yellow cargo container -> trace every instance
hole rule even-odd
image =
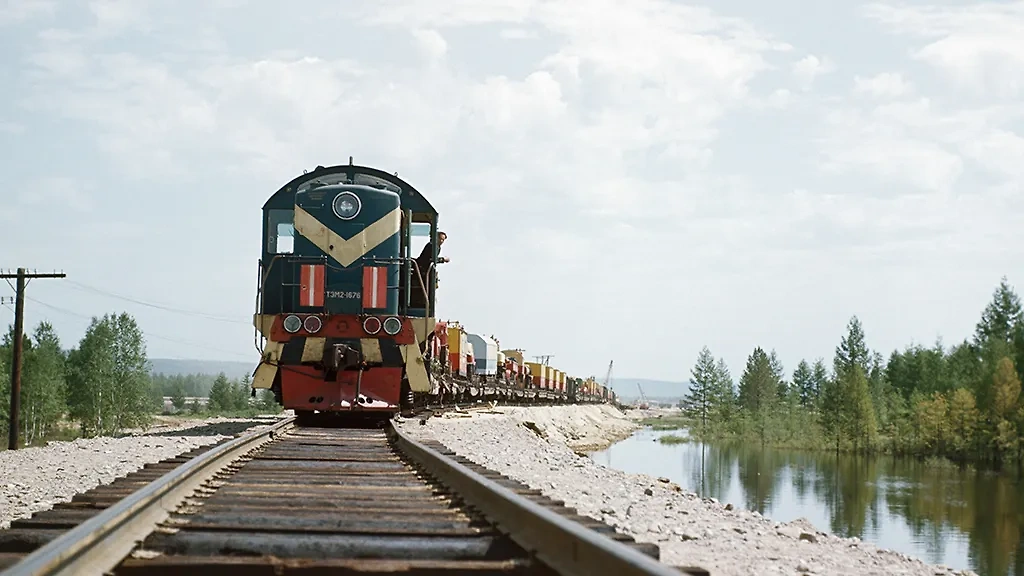
[[[546,372],[545,371],[545,366],[539,363],[531,362],[526,362],[525,365],[529,367],[532,375],[534,388],[544,388]]]
[[[468,375],[467,368],[467,354],[471,353],[466,332],[459,324],[456,323],[447,325],[447,340],[449,359],[453,374],[458,374],[464,376]]]

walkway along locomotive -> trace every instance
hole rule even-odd
[[[503,398],[547,402],[614,402],[614,395],[596,382],[568,377],[548,365],[525,362],[522,350],[498,350],[497,339],[467,333],[458,323],[438,322],[435,308],[438,212],[418,190],[396,176],[373,168],[353,164],[321,167],[297,177],[275,192],[263,206],[263,234],[254,323],[261,360],[252,378],[252,389],[271,389],[277,402],[301,415],[314,412],[358,412],[386,415],[436,401]],[[432,248],[427,269],[421,269],[413,255],[413,242],[425,239]]]

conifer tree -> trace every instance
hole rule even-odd
[[[702,437],[707,431],[709,416],[714,407],[717,377],[715,364],[715,360],[709,349],[705,346],[701,349],[696,363],[691,372],[692,377],[690,389],[682,402],[682,408],[685,415],[699,425]]]
[[[796,389],[798,396],[800,405],[804,407],[810,407],[815,396],[813,376],[810,365],[805,360],[801,359],[793,373],[793,384]]]

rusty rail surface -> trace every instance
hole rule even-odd
[[[390,423],[383,429],[299,427],[290,419],[270,429],[237,438],[194,458],[65,533],[48,535],[51,540],[3,574],[202,574],[383,573],[426,574],[680,574],[678,570],[658,563],[658,545],[638,543],[596,519],[586,518],[535,490],[455,455],[436,442],[417,442]]]

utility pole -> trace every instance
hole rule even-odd
[[[24,319],[24,307],[25,291],[28,280],[38,278],[63,278],[67,275],[63,273],[45,273],[29,272],[24,268],[18,268],[16,272],[0,271],[0,278],[8,280],[17,279],[15,303],[15,319],[11,382],[10,416],[9,423],[9,450],[16,450],[18,446],[18,436],[20,405],[21,371],[23,347]]]

